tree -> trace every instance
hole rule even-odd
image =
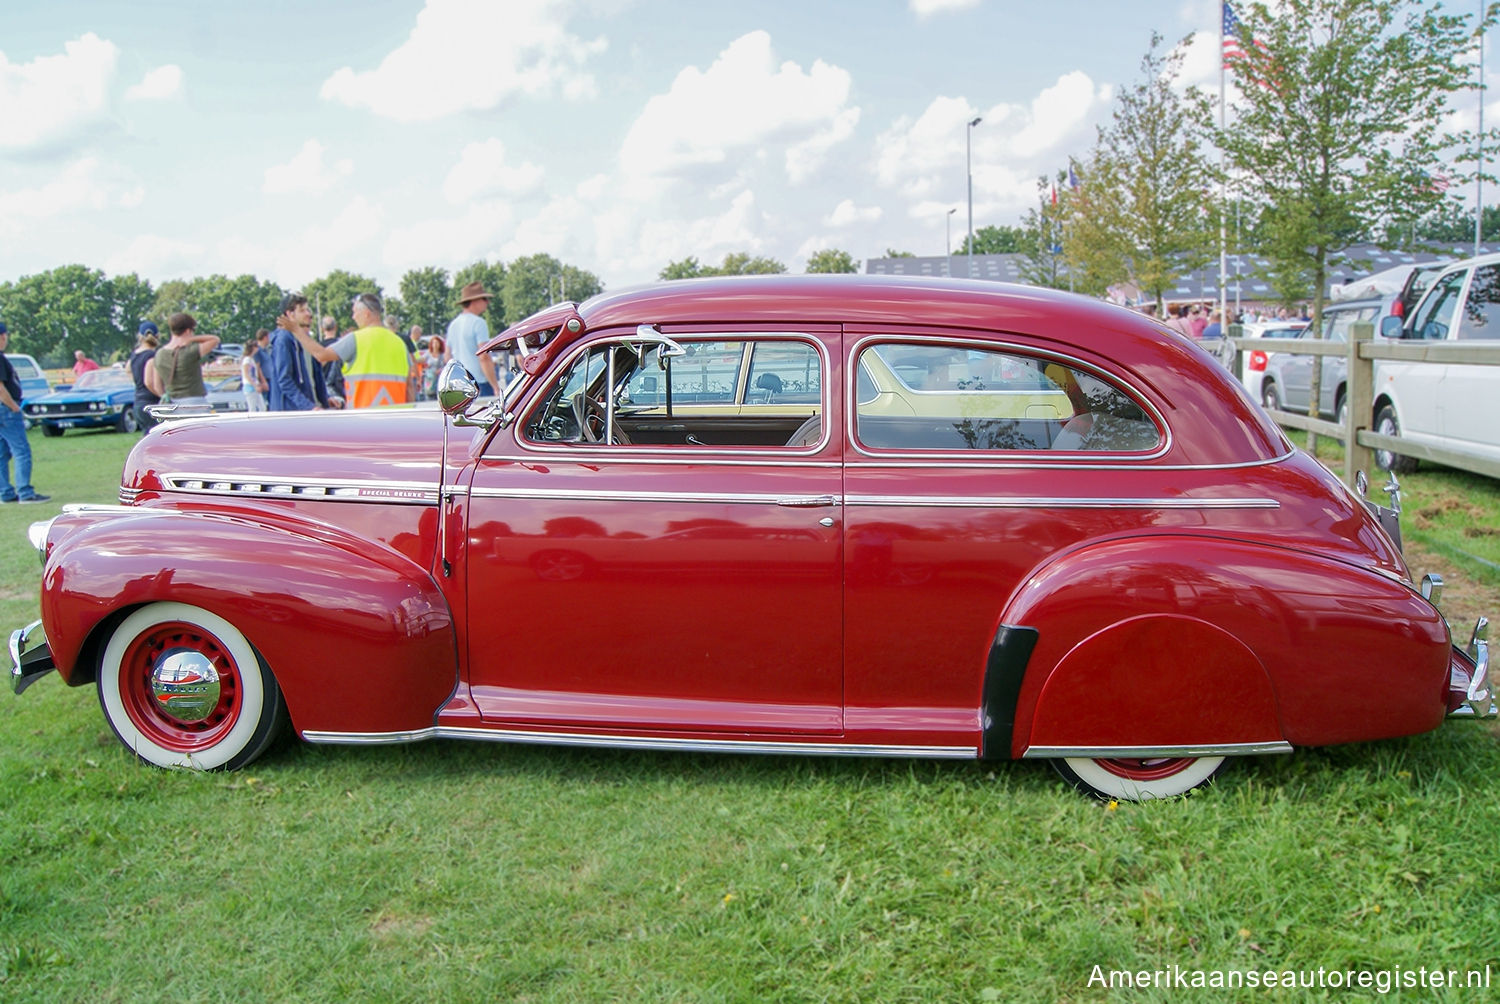
[[[543,253],[516,259],[508,268],[503,289],[503,298],[507,315],[513,321],[520,320],[554,303],[566,301],[580,302],[603,291],[602,283],[594,274],[562,263],[550,255]]]
[[[1452,95],[1469,87],[1470,62],[1478,36],[1467,15],[1416,0],[1281,0],[1273,17],[1266,4],[1258,1],[1242,9],[1241,47],[1247,54],[1230,65],[1241,94],[1232,122],[1218,140],[1245,193],[1267,210],[1262,218],[1262,252],[1284,273],[1302,277],[1313,292],[1313,333],[1320,332],[1330,253],[1348,243],[1350,233],[1409,225],[1439,205],[1443,196],[1429,179],[1445,169],[1445,152],[1473,147],[1474,135],[1444,133]],[[1321,367],[1315,365],[1310,393],[1318,400]],[[1485,10],[1482,28],[1495,22],[1496,7]],[[1316,437],[1309,433],[1309,450],[1315,449]]]
[[[115,276],[111,281],[111,290],[114,307],[113,321],[116,327],[128,338],[132,338],[137,334],[140,323],[148,319],[155,300],[155,293],[149,282],[132,273]]]
[[[463,286],[476,281],[481,283],[486,292],[492,294],[485,316],[487,323],[492,334],[504,330],[507,324],[507,318],[516,319],[526,316],[526,312],[518,314],[510,312],[504,301],[504,293],[507,270],[503,263],[497,262],[492,264],[479,259],[455,273],[453,284],[453,297],[455,302],[451,303],[447,316],[450,320],[459,309],[455,300]]]
[[[1023,227],[999,226],[992,225],[979,228],[973,235],[973,254],[994,254],[1019,253],[1023,251],[1024,231]],[[969,236],[965,233],[955,254],[964,255],[969,253]]]
[[[660,271],[659,280],[674,280],[699,277],[705,274],[702,267],[695,256],[690,256],[675,262],[671,262]]]
[[[325,276],[308,283],[300,291],[307,299],[314,312],[314,327],[321,326],[321,317],[332,316],[340,332],[352,326],[351,308],[355,297],[363,293],[372,293],[383,299],[383,290],[374,279],[336,268]]]
[[[244,342],[252,339],[259,328],[273,328],[283,291],[275,283],[258,280],[254,275],[246,274],[231,278],[218,274],[194,279],[188,284],[187,295],[190,305],[186,309],[197,319],[199,332],[217,334],[225,342]]]
[[[837,249],[819,250],[808,257],[805,272],[810,273],[856,273],[860,270],[854,259],[848,252]]]
[[[1208,195],[1213,189],[1214,173],[1205,156],[1209,108],[1206,99],[1194,91],[1180,92],[1175,85],[1186,54],[1187,38],[1166,55],[1160,55],[1161,36],[1153,32],[1149,50],[1141,61],[1142,81],[1120,93],[1109,125],[1100,127],[1095,146],[1083,165],[1069,167],[1076,184],[1060,184],[1064,253],[1076,290],[1098,294],[1125,278],[1161,302],[1176,279],[1208,264],[1217,245],[1217,219],[1209,210]]]
[[[883,257],[890,258],[907,258],[916,257],[914,253],[907,251],[899,251],[893,248],[887,248]]]
[[[408,270],[400,279],[399,288],[407,322],[421,325],[427,333],[442,332],[447,323],[454,315],[455,310],[453,289],[447,270],[435,267]]]
[[[113,283],[99,270],[72,263],[0,286],[0,315],[18,335],[12,345],[21,352],[20,338],[25,338],[25,350],[45,363],[53,366],[70,364],[73,352],[80,349],[94,359],[109,360],[122,356],[134,345],[135,325],[126,333],[121,326],[121,310],[117,308]],[[131,283],[132,309],[138,303],[139,289]]]
[[[1030,284],[1052,288],[1067,288],[1067,280],[1063,277],[1061,267],[1063,220],[1063,206],[1053,198],[1056,183],[1041,175],[1037,180],[1038,202],[1036,207],[1028,211],[1023,221],[1019,273],[1022,280]]]
[[[772,258],[757,256],[753,257],[744,252],[727,253],[719,267],[710,270],[706,268],[704,274],[723,275],[774,274],[786,273],[786,268],[784,264]]]

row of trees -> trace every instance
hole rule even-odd
[[[1271,262],[1266,278],[1284,301],[1311,300],[1318,315],[1334,251],[1365,240],[1391,245],[1473,238],[1459,196],[1484,168],[1476,151],[1497,141],[1496,130],[1446,132],[1452,95],[1472,87],[1470,58],[1500,6],[1491,4],[1477,19],[1416,0],[1280,0],[1273,15],[1265,3],[1240,4],[1239,54],[1226,64],[1240,95],[1231,107],[1219,110],[1206,94],[1177,86],[1188,39],[1164,55],[1158,35],[1141,63],[1142,80],[1119,94],[1111,122],[1099,129],[1095,146],[1055,176],[1038,180],[1038,203],[1022,227],[1037,236],[1018,250],[1047,248],[1067,266],[1066,281],[1082,292],[1099,293],[1125,279],[1159,302],[1176,279],[1211,262],[1225,233],[1234,249],[1252,248]]]
[[[103,362],[120,358],[130,352],[140,322],[151,319],[165,333],[167,317],[182,310],[194,315],[202,331],[217,334],[226,341],[243,342],[253,337],[257,329],[274,327],[278,305],[287,290],[249,274],[233,277],[218,275],[166,281],[156,288],[133,273],[114,277],[81,265],[66,265],[0,285],[0,315],[13,333],[12,350],[31,354],[48,366],[64,366],[78,349]],[[494,295],[486,317],[493,332],[563,298],[580,301],[604,290],[598,276],[540,253],[505,264],[477,261],[453,273],[434,267],[410,270],[400,279],[397,290],[387,291],[373,278],[337,269],[301,288],[319,315],[333,316],[342,329],[350,326],[349,306],[358,294],[377,293],[403,328],[416,323],[428,332],[441,331],[458,310],[456,298],[463,285],[477,280]]]

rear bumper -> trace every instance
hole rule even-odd
[[[55,669],[49,645],[40,619],[25,627],[12,632],[9,641],[9,651],[12,663],[10,672],[12,689],[18,695],[37,679]]]
[[[1489,679],[1487,636],[1488,619],[1481,617],[1476,624],[1466,649],[1460,649],[1455,645],[1451,651],[1448,718],[1497,718],[1495,690]]]

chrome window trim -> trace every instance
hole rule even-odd
[[[1048,359],[1081,369],[1126,392],[1165,432],[1161,443],[1154,451],[1135,453],[1099,451],[1098,456],[1107,463],[1131,467],[1159,458],[1169,452],[1174,442],[1172,428],[1147,395],[1142,394],[1133,383],[1123,383],[1114,375],[1082,359],[1064,353],[1005,341],[990,337],[966,337],[960,334],[921,334],[893,332],[866,334],[846,349],[851,364],[845,400],[853,401],[858,393],[855,378],[861,353],[873,342],[899,341],[903,342],[974,346],[997,351],[1012,351],[1025,357]],[[857,434],[858,405],[844,415],[848,445],[851,452],[872,459],[899,458],[917,458],[935,460],[964,457],[977,454],[999,458],[1024,457],[1029,459],[1023,466],[1048,467],[1071,465],[1095,469],[1106,464],[1090,461],[1086,454],[1068,450],[1052,463],[1042,459],[1053,455],[1046,451],[870,451],[860,443]]]
[[[247,498],[283,498],[343,502],[370,502],[411,505],[438,505],[439,486],[434,482],[390,481],[386,480],[275,478],[178,472],[160,475],[166,491],[195,495]]]
[[[591,458],[616,457],[622,450],[632,453],[650,451],[689,451],[693,458],[690,462],[699,463],[704,455],[791,457],[816,455],[828,445],[831,433],[828,422],[822,423],[820,441],[809,447],[729,447],[685,444],[669,447],[656,444],[631,445],[577,442],[550,444],[531,440],[525,436],[524,429],[538,407],[550,381],[542,379],[546,374],[538,374],[535,383],[537,391],[520,418],[513,422],[511,439],[521,451],[546,456],[579,456]],[[696,332],[670,334],[675,341],[744,341],[747,349],[752,346],[752,339],[806,342],[813,346],[820,360],[820,392],[819,415],[828,415],[831,366],[829,349],[822,339],[808,332],[792,331]],[[613,342],[628,343],[632,339],[626,335],[608,335],[575,344],[561,359],[549,364],[548,372],[563,372],[572,366],[580,354],[597,345]],[[742,406],[737,402],[711,405],[722,408]],[[486,450],[481,456],[497,459],[504,457]],[[749,353],[742,355],[742,365],[748,369]]]
[[[1293,753],[1293,747],[1284,741],[1166,746],[1064,747],[1030,746],[1022,754],[1022,759],[1063,758],[1133,758],[1235,756]]]
[[[820,756],[902,757],[946,759],[976,759],[979,754],[978,746],[949,746],[831,743],[808,740],[751,740],[641,736],[448,726],[435,726],[416,730],[378,733],[337,732],[312,730],[301,732],[302,739],[310,743],[353,745],[381,745],[414,742],[437,738],[568,746],[583,746],[665,751],[747,753],[778,755],[796,754]]]
[[[987,470],[992,469],[1044,469],[1110,470],[1119,469],[1140,470],[1139,463],[1075,463],[1067,461],[1037,463],[1023,460],[963,461],[932,457],[921,461],[865,459],[847,465],[849,471],[876,469],[906,469],[910,468]],[[1152,464],[1151,471],[1213,471],[1242,470],[1285,462],[1294,455],[1296,449],[1290,449],[1272,458],[1221,464]],[[1120,455],[1108,454],[1114,459]]]

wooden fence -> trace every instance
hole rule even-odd
[[[1375,360],[1389,360],[1446,364],[1500,365],[1500,341],[1427,341],[1375,338],[1373,324],[1353,324],[1349,342],[1327,341],[1309,337],[1298,339],[1241,337],[1236,334],[1241,326],[1231,325],[1228,332],[1239,351],[1234,371],[1241,375],[1248,351],[1345,357],[1348,367],[1347,391],[1349,395],[1348,422],[1343,425],[1317,417],[1315,406],[1308,415],[1278,410],[1268,412],[1278,423],[1338,440],[1345,445],[1344,481],[1352,487],[1356,472],[1365,471],[1373,484],[1377,474],[1373,450],[1380,449],[1500,479],[1500,462],[1464,451],[1440,448],[1372,431],[1374,403],[1377,397],[1374,381]]]

